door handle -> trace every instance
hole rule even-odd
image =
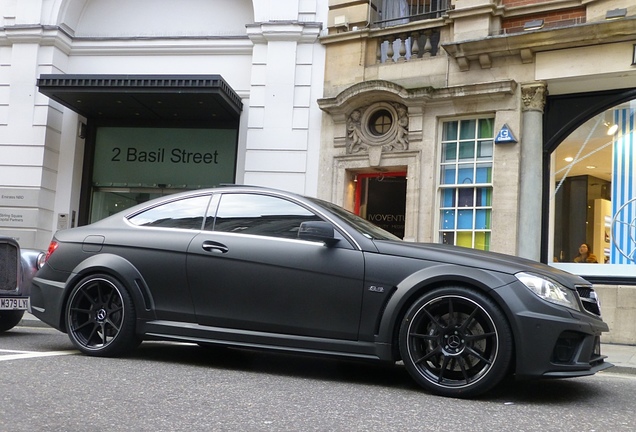
[[[229,250],[229,248],[222,244],[217,242],[211,241],[205,241],[202,245],[202,249],[208,252],[219,253],[227,253]]]

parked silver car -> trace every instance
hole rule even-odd
[[[38,268],[38,262],[43,256],[43,252],[30,249],[21,249],[17,241],[11,237],[0,236],[0,332],[4,332],[16,326],[20,321],[26,311],[30,311],[30,295],[31,281]]]

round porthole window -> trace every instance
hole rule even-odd
[[[372,114],[369,119],[368,128],[371,133],[376,136],[380,136],[384,135],[389,132],[393,124],[393,116],[388,110],[384,109],[380,109]]]

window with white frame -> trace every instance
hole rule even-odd
[[[494,131],[494,118],[479,118],[449,121],[443,122],[439,186],[440,190],[440,212],[439,241],[444,244],[450,244],[484,250],[490,249],[492,205],[492,178]]]

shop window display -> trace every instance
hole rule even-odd
[[[636,101],[632,100],[613,107],[589,119],[561,142],[551,156],[550,226],[549,256],[555,265],[580,274],[597,275],[628,275],[633,272],[636,256],[636,156],[634,130],[634,114],[636,110]],[[585,243],[589,245],[591,253],[597,257],[597,263],[573,264],[580,246]]]

